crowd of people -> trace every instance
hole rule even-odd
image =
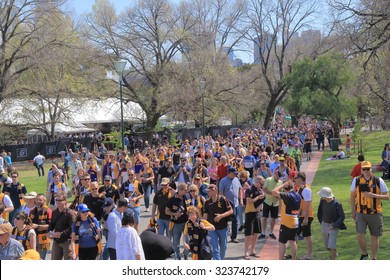
[[[41,259],[46,259],[47,252],[51,249],[51,260],[69,259],[131,259],[135,260],[152,259],[207,259],[224,260],[229,243],[239,243],[238,233],[244,230],[243,258],[259,257],[256,247],[257,240],[266,238],[279,239],[279,259],[297,259],[297,236],[305,240],[307,250],[301,259],[310,260],[314,258],[311,225],[314,219],[311,188],[306,182],[306,174],[300,170],[302,162],[311,160],[312,146],[316,142],[319,150],[324,148],[325,126],[307,118],[300,121],[299,126],[286,128],[277,125],[272,130],[250,129],[228,132],[226,137],[213,137],[209,136],[185,140],[176,145],[169,145],[168,140],[153,144],[143,143],[143,149],[108,151],[102,146],[96,152],[83,148],[74,151],[67,148],[64,156],[68,160],[62,169],[55,161],[47,173],[46,193],[28,192],[26,187],[19,181],[19,174],[16,169],[7,174],[4,169],[0,169],[2,190],[0,213],[5,214],[1,222],[0,259],[19,259],[24,251],[34,250],[38,252]],[[361,259],[368,258],[364,234],[368,225],[371,235],[371,258],[376,259],[378,246],[383,227],[381,201],[389,198],[387,186],[381,178],[373,176],[370,163],[363,160],[360,164],[361,174],[352,177],[350,203],[353,218],[357,223],[357,236],[362,252]],[[336,243],[339,230],[345,229],[343,207],[333,194],[331,188],[324,187],[317,193],[321,198],[317,215],[320,222],[324,243],[331,259],[337,259]],[[139,227],[142,210],[150,215],[150,229],[141,232]],[[33,159],[39,176],[46,176],[42,165],[46,159],[39,154]],[[279,215],[281,226],[279,233],[273,230]]]

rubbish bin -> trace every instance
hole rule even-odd
[[[332,151],[339,151],[339,148],[340,138],[331,138],[330,140],[330,144]]]

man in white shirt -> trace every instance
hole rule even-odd
[[[114,209],[109,215],[107,219],[106,226],[107,231],[108,229],[108,233],[107,246],[109,251],[110,259],[112,260],[116,260],[116,237],[118,232],[121,227],[122,223],[121,222],[124,211],[127,209],[128,204],[128,200],[124,198],[118,200],[117,204],[117,208]]]
[[[38,152],[37,151],[37,156],[35,156],[33,160],[34,162],[35,167],[37,168],[39,177],[44,176],[44,164],[45,157],[43,156]],[[42,175],[41,173],[42,170]]]

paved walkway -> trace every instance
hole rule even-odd
[[[278,241],[271,238],[263,238],[265,239],[258,240],[256,245],[256,249],[260,256],[261,257],[257,259],[266,260],[278,260]],[[322,156],[322,152],[313,151],[312,155],[312,159],[308,162],[304,160],[301,166],[301,171],[305,172],[307,177],[307,183],[311,185],[320,162]],[[228,243],[227,248],[225,259],[230,260],[243,260],[244,252],[244,231],[238,233],[237,241],[238,239],[239,243],[238,244],[232,243]],[[141,233],[145,229],[146,229],[149,222],[151,216],[150,212],[144,212],[144,206],[142,203],[141,208],[141,216],[139,228]],[[278,236],[280,224],[278,218],[274,229],[274,233]],[[49,260],[51,259],[51,249],[47,255],[46,259]],[[153,194],[150,201],[154,200],[153,199]],[[251,259],[255,260],[255,257],[251,257]]]
[[[308,162],[303,162],[301,167],[301,171],[305,172],[306,176],[306,183],[311,186],[313,181],[320,162],[322,156],[322,152],[314,152],[312,159]],[[278,241],[271,238],[267,238],[265,243],[260,251],[260,259],[265,260],[279,260],[279,246]],[[278,219],[276,223],[274,228],[274,232],[277,236],[280,228],[280,219]]]

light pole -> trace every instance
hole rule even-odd
[[[114,63],[116,71],[117,72],[119,76],[120,88],[120,96],[121,114],[121,147],[123,151],[124,149],[124,123],[123,108],[123,104],[122,85],[123,73],[126,63],[125,61],[115,61]]]
[[[205,80],[201,80],[200,82],[200,86],[202,102],[202,133],[203,139],[205,136],[205,114],[204,97],[204,93],[206,85],[206,81]]]

